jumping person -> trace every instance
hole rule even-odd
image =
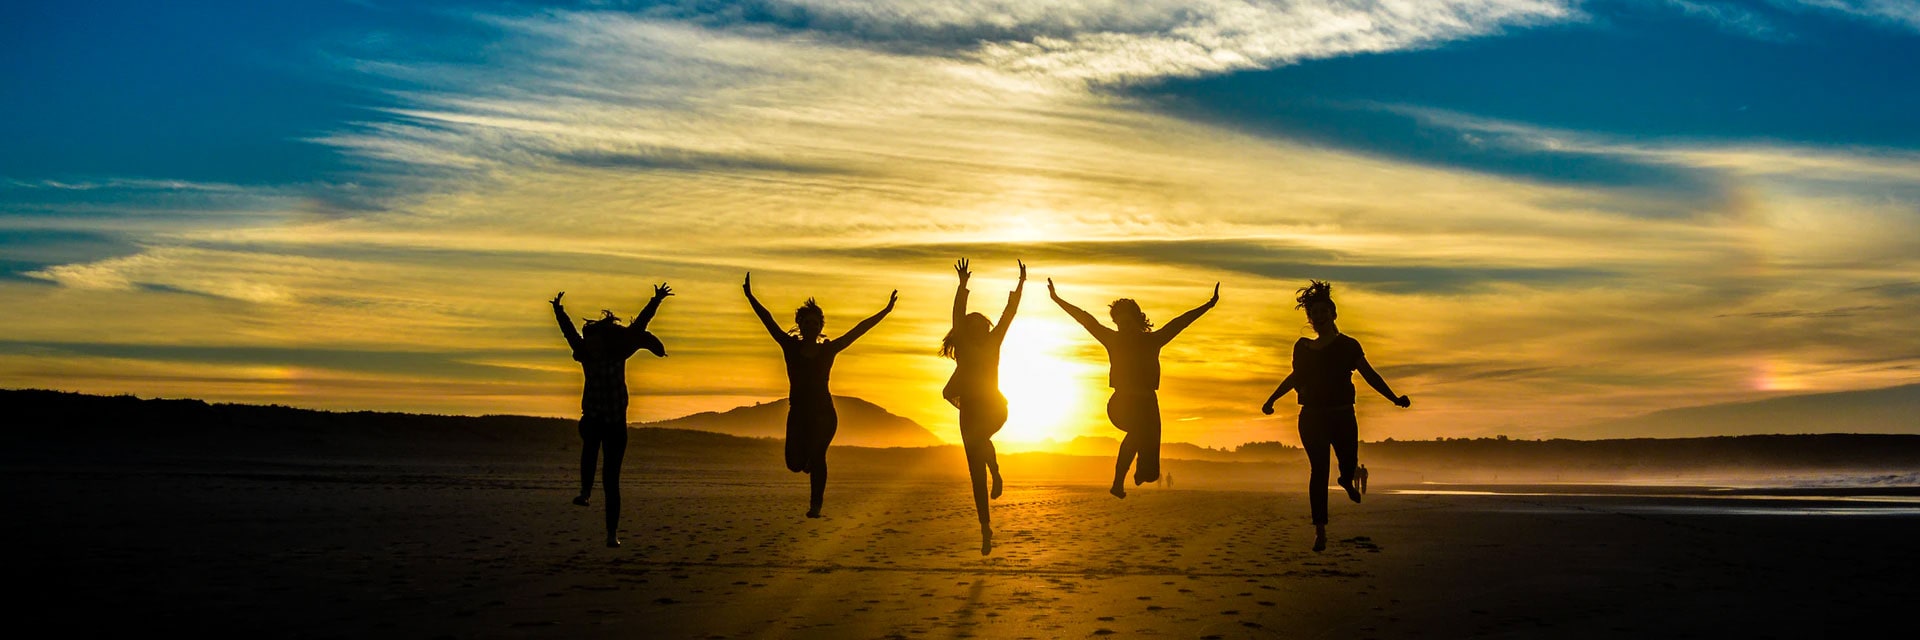
[[[1310,463],[1309,496],[1315,533],[1313,551],[1323,551],[1326,545],[1328,448],[1338,457],[1340,473],[1337,481],[1354,503],[1361,502],[1365,487],[1364,467],[1357,470],[1357,423],[1354,412],[1355,390],[1350,373],[1357,371],[1373,389],[1402,409],[1411,405],[1408,396],[1396,395],[1368,362],[1358,341],[1340,332],[1336,325],[1337,309],[1330,296],[1331,284],[1315,280],[1297,291],[1296,308],[1304,309],[1317,338],[1311,340],[1303,337],[1295,342],[1292,354],[1292,370],[1262,406],[1263,414],[1273,415],[1275,402],[1293,389],[1301,406],[1297,429]]]
[[[1140,461],[1133,478],[1136,485],[1154,481],[1159,477],[1161,426],[1157,396],[1160,375],[1159,351],[1193,322],[1217,304],[1219,297],[1219,284],[1215,285],[1212,297],[1205,303],[1183,314],[1156,331],[1135,300],[1120,298],[1110,304],[1110,315],[1117,329],[1104,327],[1090,314],[1060,298],[1050,278],[1047,286],[1051,298],[1107,349],[1110,365],[1109,385],[1114,391],[1107,404],[1107,414],[1114,426],[1127,434],[1120,446],[1110,493],[1119,498],[1126,498],[1124,478],[1134,459]]]
[[[782,348],[790,389],[784,461],[791,472],[806,472],[810,477],[810,507],[805,516],[812,518],[820,517],[827,475],[826,452],[837,429],[837,418],[828,384],[834,358],[876,325],[892,311],[897,300],[897,289],[892,293],[886,306],[879,312],[861,321],[837,340],[823,337],[824,312],[811,297],[795,313],[796,328],[792,331],[782,330],[768,311],[752,294],[750,272],[743,281],[743,291],[753,310],[771,336]]]
[[[1019,263],[1019,279],[1016,287],[1009,295],[998,324],[994,325],[981,313],[967,313],[969,261],[963,258],[954,265],[959,279],[952,310],[952,327],[943,340],[940,354],[955,361],[956,367],[942,394],[959,412],[959,424],[981,531],[981,554],[991,554],[992,536],[988,500],[1001,497],[1003,482],[991,437],[1001,429],[1008,417],[1008,403],[999,388],[999,368],[1002,343],[1020,302],[1026,278],[1025,263]],[[991,474],[991,494],[985,478]]]
[[[581,491],[573,500],[575,505],[588,506],[593,482],[596,461],[603,453],[602,480],[606,503],[605,508],[606,546],[619,547],[618,526],[620,503],[619,474],[627,442],[627,411],[629,399],[625,379],[625,367],[628,358],[643,348],[662,358],[666,355],[663,345],[646,327],[666,297],[673,295],[670,287],[663,283],[655,286],[653,297],[630,325],[624,327],[612,312],[603,310],[602,317],[586,321],[577,332],[561,302],[563,291],[549,301],[557,321],[571,348],[573,359],[581,364],[585,375],[579,431],[583,444],[581,460]]]

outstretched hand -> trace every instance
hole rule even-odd
[[[751,275],[749,271],[744,278],[742,287],[744,292],[748,297],[752,297],[751,282]]]
[[[1402,408],[1406,408],[1410,407],[1410,398],[1404,394],[1393,399],[1394,404]]]
[[[553,307],[558,308],[562,306],[561,301],[565,292],[561,291],[549,301]]]
[[[664,282],[658,285],[655,285],[653,297],[657,299],[662,299],[674,295],[669,285]]]
[[[966,258],[959,258],[954,267],[958,275],[960,281],[965,284],[970,278],[970,261]]]
[[[894,308],[897,301],[897,296],[898,292],[896,288],[890,294],[889,300],[884,309],[884,312],[891,312]]]
[[[1058,299],[1057,291],[1056,291],[1054,283],[1051,278],[1047,278],[1047,284],[1048,292],[1051,297]]]
[[[1219,294],[1220,284],[1216,282],[1212,295],[1207,304],[1210,306],[1217,304],[1219,300]]]
[[[1016,260],[1019,268],[1019,281],[1023,283],[1027,280],[1027,273],[1026,266],[1023,261]]]

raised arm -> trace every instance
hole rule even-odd
[[[563,334],[572,349],[578,350],[581,346],[581,337],[568,314],[564,310],[561,300],[565,293],[560,291],[550,302],[553,312]]]
[[[1153,333],[1164,343],[1170,341],[1200,317],[1216,305],[1219,299],[1219,284],[1216,283],[1212,296],[1207,302],[1175,318]]]
[[[1380,375],[1371,366],[1362,355],[1356,368],[1366,382],[1376,391],[1399,407],[1405,408],[1410,406],[1410,398],[1402,395],[1396,395]]]
[[[674,295],[670,287],[665,282],[655,286],[653,296],[630,326],[635,329],[646,329],[651,320],[666,297]]]
[[[1275,409],[1274,406],[1277,401],[1287,393],[1291,391],[1296,387],[1295,372],[1290,372],[1287,377],[1283,380],[1262,406],[1262,412],[1267,415],[1272,415]]]
[[[1049,277],[1048,282],[1048,290],[1050,298],[1057,304],[1071,317],[1097,339],[1105,342],[1105,336],[1113,331],[1100,324],[1093,316],[1082,309],[1066,301],[1058,295],[1053,281]]]
[[[970,278],[969,261],[962,257],[956,263],[955,267],[958,277],[958,283],[954,299],[952,311],[952,327],[959,327],[966,313],[969,294],[968,283]]]
[[[781,329],[767,309],[756,299],[751,290],[750,272],[743,281],[743,291],[753,310],[772,338],[778,341],[784,341],[787,337],[786,332]]]
[[[1019,278],[1015,289],[1009,293],[1007,301],[999,321],[992,331],[996,336],[1003,337],[1008,329],[1017,312],[1022,296],[1026,279],[1026,268],[1023,262],[1016,261],[1019,266]]]
[[[890,300],[885,307],[875,314],[861,321],[844,335],[829,342],[835,350],[843,350],[848,347],[859,338],[874,327],[892,311],[897,301],[897,289],[890,294]]]

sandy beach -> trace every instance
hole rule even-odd
[[[1095,484],[1028,484],[1009,463],[1010,490],[994,506],[998,549],[982,558],[965,485],[939,479],[850,472],[830,486],[825,519],[806,520],[802,477],[770,471],[628,465],[623,548],[600,547],[600,511],[570,505],[575,471],[562,463],[427,461],[288,461],[6,465],[11,504],[5,532],[21,551],[28,617],[85,635],[112,629],[263,634],[290,637],[657,637],[716,638],[1397,637],[1825,636],[1905,608],[1920,527],[1913,503],[1735,497],[1705,499],[1682,494],[1559,495],[1405,494],[1390,483],[1378,484],[1362,506],[1335,499],[1328,551],[1313,554],[1303,492],[1278,478],[1273,492],[1140,488],[1122,502]]]

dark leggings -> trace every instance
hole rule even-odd
[[[990,438],[1001,429],[1008,418],[1006,398],[996,393],[991,396],[958,399],[955,403],[959,409],[959,422],[978,518],[983,527],[990,525],[989,494],[988,480],[991,474],[998,474],[997,454]]]
[[[822,402],[790,402],[785,447],[785,461],[789,471],[809,473],[810,479],[810,512],[817,513],[821,509],[828,474],[826,452],[837,430],[837,415],[830,401]]]
[[[1345,481],[1353,477],[1357,461],[1357,423],[1352,405],[1335,406],[1303,406],[1300,413],[1298,431],[1310,463],[1309,494],[1313,524],[1324,525],[1328,520],[1328,445],[1339,459],[1340,478]]]
[[[608,537],[617,535],[620,504],[619,475],[628,439],[627,427],[622,421],[583,418],[579,425],[579,433],[583,443],[581,462],[581,496],[586,497],[590,495],[593,484],[596,461],[603,451],[605,459],[602,472],[602,479],[606,508],[605,521]]]
[[[1152,390],[1136,391],[1116,390],[1110,398],[1107,407],[1108,417],[1113,424],[1127,434],[1121,444],[1115,464],[1114,486],[1121,486],[1128,469],[1137,457],[1138,465],[1134,472],[1135,485],[1156,481],[1160,475],[1161,424],[1156,392]]]

